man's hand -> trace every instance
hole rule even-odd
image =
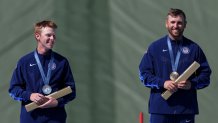
[[[39,107],[40,108],[47,108],[56,107],[58,105],[58,101],[54,98],[47,96],[45,96],[39,93],[32,93],[30,97],[30,100],[36,103]]]
[[[40,108],[49,108],[56,107],[58,104],[58,102],[55,98],[47,96],[45,97],[49,100],[43,104],[38,107]]]
[[[191,88],[191,82],[187,80],[188,81],[182,81],[177,84],[177,85],[179,89],[190,90]]]
[[[164,88],[170,91],[171,92],[176,92],[178,89],[177,85],[175,84],[177,83],[173,83],[175,82],[171,80],[167,80],[166,82],[165,80],[164,87]]]
[[[34,102],[38,105],[41,105],[48,101],[49,99],[43,95],[39,93],[32,93],[30,97],[30,100]]]
[[[191,82],[187,80],[188,81],[181,81],[176,84],[176,83],[173,82],[175,81],[168,80],[166,82],[165,80],[164,87],[164,88],[172,92],[176,92],[178,89],[189,90],[191,89]]]

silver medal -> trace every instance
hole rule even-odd
[[[42,88],[43,93],[47,95],[51,93],[52,91],[52,90],[51,86],[47,85],[44,85]]]
[[[175,81],[179,76],[180,75],[176,72],[172,72],[170,75],[170,79],[173,81]]]

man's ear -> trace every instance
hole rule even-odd
[[[40,34],[36,32],[35,35],[36,40],[39,40],[40,36]]]
[[[168,23],[167,25],[168,21],[166,19],[165,23],[165,27],[168,28]]]

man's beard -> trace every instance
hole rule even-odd
[[[183,31],[185,30],[178,30],[175,35],[175,32],[172,32],[175,30],[169,29],[168,30],[168,31],[172,37],[173,38],[178,39],[179,37],[180,39],[183,34]]]

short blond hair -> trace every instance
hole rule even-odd
[[[57,29],[57,25],[52,21],[46,20],[42,20],[44,21],[41,21],[35,24],[34,27],[34,32],[36,33],[40,33],[42,28],[46,27],[50,27],[54,29]]]

